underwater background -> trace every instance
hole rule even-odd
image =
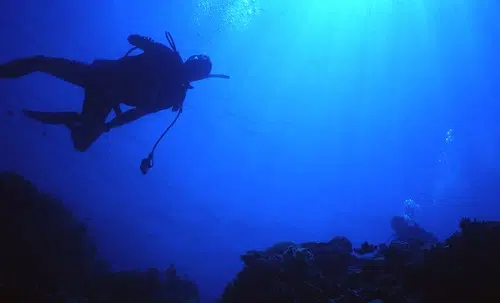
[[[463,215],[486,220],[500,220],[497,195],[500,184],[500,126],[499,115],[500,78],[498,6],[495,1],[367,0],[296,1],[222,0],[164,1],[16,1],[0,2],[0,62],[38,54],[90,61],[96,58],[116,59],[128,52],[128,34],[142,34],[165,44],[164,31],[170,31],[183,58],[202,52],[210,56],[214,64],[213,72],[230,74],[231,80],[209,79],[195,83],[186,100],[183,114],[156,151],[155,166],[146,176],[141,174],[138,165],[175,114],[166,110],[104,134],[85,154],[73,150],[67,129],[32,122],[20,114],[21,108],[49,111],[81,110],[82,89],[42,74],[0,82],[1,170],[15,171],[61,199],[80,218],[86,221],[101,253],[117,269],[167,268],[171,263],[198,283],[202,297],[209,299],[219,296],[225,284],[242,268],[239,255],[251,249],[262,249],[280,241],[325,241],[336,235],[346,236],[356,245],[364,241],[385,242],[391,235],[390,218],[405,214],[405,200],[419,206],[413,219],[441,239],[451,235]]]

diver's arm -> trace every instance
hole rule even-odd
[[[160,111],[158,110],[147,110],[135,108],[127,111],[117,116],[108,123],[107,124],[108,129],[115,128],[129,123],[139,119],[142,117],[155,112]]]
[[[160,43],[156,42],[152,39],[148,37],[142,36],[135,34],[128,36],[128,42],[132,45],[144,51],[161,48],[166,49],[168,49],[168,47]]]

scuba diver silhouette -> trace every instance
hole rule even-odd
[[[149,155],[141,163],[141,171],[145,174],[153,165],[153,153],[162,138],[177,120],[182,110],[187,90],[194,88],[189,83],[208,78],[229,78],[229,76],[218,74],[211,74],[212,64],[210,58],[205,55],[194,55],[183,61],[169,32],[164,33],[171,47],[154,41],[150,38],[138,35],[130,35],[127,40],[133,47],[122,58],[115,60],[96,59],[90,64],[63,58],[36,56],[18,59],[0,65],[0,78],[18,78],[36,72],[49,74],[70,83],[84,88],[84,100],[81,112],[45,112],[22,110],[27,117],[48,124],[64,125],[69,128],[74,146],[78,151],[85,151],[105,132],[153,113],[167,109],[177,112],[177,116],[158,139]],[[122,113],[120,108],[121,103],[134,108]],[[116,116],[106,124],[106,119],[113,110]],[[143,51],[137,55],[130,55],[136,48]]]

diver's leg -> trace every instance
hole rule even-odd
[[[17,78],[36,72],[41,72],[49,74],[72,84],[84,87],[89,76],[90,65],[77,61],[61,58],[57,58],[41,56],[34,56],[14,60],[0,65],[0,78]]]
[[[87,150],[100,136],[106,129],[105,123],[107,117],[113,108],[105,101],[100,96],[90,95],[86,92],[86,97],[83,104],[83,108],[80,118],[81,126],[73,128],[71,131],[71,135],[75,149],[82,152]]]
[[[24,115],[31,119],[32,119],[45,124],[60,125],[64,125],[71,129],[73,127],[77,125],[80,121],[80,114],[76,112],[44,112],[28,110],[23,110]]]

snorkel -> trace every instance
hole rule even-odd
[[[140,169],[143,175],[147,174],[154,164],[154,153],[159,144],[163,138],[176,122],[180,116],[183,110],[182,105],[178,110],[177,114],[174,119],[161,134],[156,141],[147,157],[142,159],[140,165]],[[165,32],[166,38],[170,46],[175,53],[179,54],[176,47],[174,40],[169,32]],[[203,79],[209,78],[230,79],[230,76],[223,74],[210,74]],[[137,49],[137,47],[133,47],[126,53],[124,57],[129,56],[133,51]],[[187,87],[192,89],[193,87],[187,83]]]

